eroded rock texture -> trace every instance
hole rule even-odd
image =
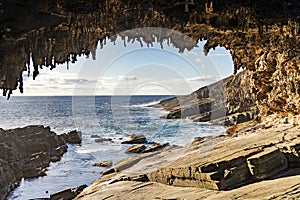
[[[229,126],[245,122],[253,119],[257,116],[258,112],[256,104],[256,97],[252,92],[250,83],[251,77],[251,73],[247,70],[245,70],[208,86],[203,87],[188,95],[184,96],[175,97],[163,100],[154,106],[162,106],[165,110],[170,112],[163,118],[172,119],[183,119],[187,118],[192,120],[195,122],[211,122],[211,123]]]
[[[261,116],[265,116],[271,113],[289,112],[295,114],[299,114],[299,35],[300,29],[299,22],[300,4],[298,0],[290,0],[282,1],[276,0],[268,1],[258,0],[252,1],[208,0],[186,1],[181,0],[163,1],[124,1],[120,0],[108,1],[101,1],[95,0],[87,2],[75,0],[51,0],[40,2],[25,2],[20,0],[14,1],[6,0],[1,5],[1,43],[0,56],[1,60],[0,71],[0,86],[4,91],[4,95],[10,95],[18,86],[22,92],[22,73],[26,66],[26,62],[32,54],[34,64],[33,77],[37,76],[39,67],[44,66],[55,67],[57,63],[75,61],[78,55],[89,55],[95,48],[99,39],[104,45],[106,36],[110,36],[112,42],[116,39],[115,34],[120,34],[126,45],[125,36],[130,40],[139,42],[143,40],[149,44],[155,41],[155,37],[160,41],[166,38],[166,34],[150,32],[142,37],[137,29],[136,34],[122,32],[131,29],[150,26],[167,28],[179,31],[192,38],[194,42],[190,42],[188,37],[184,38],[168,35],[167,37],[172,44],[181,51],[193,48],[199,38],[208,40],[204,48],[207,54],[211,48],[221,45],[230,51],[234,62],[235,72],[241,68],[246,68],[253,72],[252,83],[253,91],[256,95]]]
[[[6,130],[0,130],[0,178],[0,199],[4,199],[7,194],[13,189],[14,189],[22,178],[31,178],[46,175],[45,170],[51,162],[55,162],[60,160],[62,155],[67,151],[67,147],[66,143],[71,143],[76,144],[81,143],[81,137],[79,132],[73,131],[69,133],[58,135],[51,131],[49,127],[37,126],[27,126],[29,127]]]
[[[134,199],[143,195],[144,199],[235,199],[238,197],[244,199],[298,199],[300,196],[299,177],[300,157],[300,143],[299,124],[289,123],[282,123],[272,127],[263,129],[260,124],[250,128],[246,128],[239,133],[238,137],[227,137],[223,136],[217,137],[205,137],[190,146],[182,147],[168,147],[160,152],[148,153],[122,160],[110,169],[103,173],[103,176],[88,187],[76,198],[79,199],[110,199],[118,198]],[[160,192],[161,186],[165,189]],[[195,188],[190,190],[185,187]]]

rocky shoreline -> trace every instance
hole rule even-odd
[[[59,135],[50,130],[50,127],[38,126],[26,126],[28,127],[5,130],[1,129],[0,132],[0,178],[0,200],[5,199],[9,192],[18,186],[19,181],[23,178],[27,179],[46,175],[46,168],[49,166],[50,162],[56,162],[60,160],[63,155],[67,150],[67,143],[72,144],[81,144],[81,132],[73,131]]]
[[[102,173],[102,177],[95,181],[89,186],[84,185],[64,190],[51,195],[49,199],[154,199],[284,199],[300,199],[300,125],[297,117],[290,117],[274,118],[270,117],[263,123],[257,123],[253,121],[238,124],[238,132],[231,136],[225,135],[216,137],[212,136],[197,138],[190,144],[184,147],[167,145],[157,149],[134,155],[121,161]],[[66,143],[78,144],[82,141],[79,132],[73,131],[67,134],[57,135],[48,127],[38,126],[31,126],[22,128],[0,131],[2,143],[1,152],[3,152],[1,156],[1,199],[5,199],[5,195],[16,186],[22,177],[31,178],[45,175],[45,170],[49,163],[59,160],[67,148]],[[133,144],[141,140],[145,142],[142,136],[133,136],[128,142]]]
[[[300,127],[299,122],[295,117],[289,120],[276,118],[278,120],[271,120],[258,124],[251,122],[240,124],[240,131],[233,136],[224,136],[199,138],[192,144],[184,147],[170,146],[157,151],[133,156],[120,162],[105,172],[101,178],[95,181],[82,192],[76,199],[174,199],[296,199],[300,198]]]
[[[163,100],[157,104],[151,107],[161,107],[169,113],[162,117],[168,119],[189,119],[195,122],[209,122],[212,124],[230,126],[249,121],[255,119],[258,115],[258,109],[256,103],[256,96],[251,91],[250,83],[251,78],[251,74],[247,69],[237,74],[232,75],[215,83],[201,88],[188,95],[181,96]]]

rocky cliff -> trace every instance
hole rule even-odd
[[[193,42],[186,38],[178,38],[172,35],[168,36],[172,44],[182,52],[185,49],[190,49],[194,47],[198,39],[208,40],[204,48],[206,54],[213,48],[219,45],[224,47],[230,51],[234,64],[235,72],[241,68],[246,68],[251,71],[252,75],[251,81],[253,92],[256,96],[258,108],[262,117],[266,116],[272,113],[284,113],[299,114],[299,35],[300,31],[299,0],[287,0],[283,1],[277,0],[267,1],[259,0],[249,1],[211,0],[181,1],[177,0],[167,1],[124,1],[120,0],[106,1],[95,0],[87,2],[76,0],[51,0],[35,2],[18,0],[14,1],[6,0],[1,5],[1,20],[0,57],[1,61],[0,70],[0,86],[3,90],[5,95],[9,95],[18,87],[22,92],[22,72],[25,70],[33,72],[33,78],[37,75],[40,67],[45,66],[53,68],[57,63],[66,62],[75,62],[78,55],[89,55],[94,49],[99,39],[103,46],[108,35],[113,42],[116,34],[121,33],[121,37],[125,40],[125,36],[138,42],[142,40],[150,44],[155,41],[154,34],[160,42],[164,38],[158,33],[151,32],[147,35],[141,35],[138,30],[133,34],[124,31],[135,28],[152,26],[168,28],[179,31],[191,37]],[[28,62],[31,52],[35,69],[28,69]]]
[[[63,154],[67,151],[67,147],[66,143],[78,144],[81,143],[81,136],[79,132],[73,131],[67,134],[57,135],[51,131],[49,127],[37,126],[27,126],[29,127],[6,130],[0,130],[0,178],[0,199],[4,199],[9,192],[16,187],[22,178],[31,178],[46,175],[46,167],[48,167],[51,162],[55,162],[60,160]]]
[[[203,87],[188,95],[170,98],[161,101],[154,107],[161,106],[169,113],[163,117],[170,119],[183,119],[187,118],[197,122],[209,122],[222,125],[230,126],[248,121],[253,119],[257,116],[258,112],[256,104],[256,97],[252,92],[250,83],[251,77],[251,73],[247,70],[245,70],[208,86]]]

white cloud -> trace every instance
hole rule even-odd
[[[195,61],[196,62],[201,62],[201,59],[200,58],[196,58]]]

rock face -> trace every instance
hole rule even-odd
[[[140,134],[136,135],[137,134],[131,134],[130,139],[131,140],[121,142],[121,144],[141,144],[146,143],[146,137],[144,135]]]
[[[238,137],[230,137],[226,136],[216,137],[207,137],[202,139],[190,146],[184,147],[169,147],[163,151],[152,153],[143,154],[124,160],[105,172],[103,177],[96,181],[79,195],[76,199],[95,199],[116,198],[121,197],[128,199],[133,199],[145,195],[146,199],[175,199],[180,197],[182,199],[199,199],[200,197],[211,199],[235,199],[239,194],[242,198],[249,199],[281,199],[284,197],[291,199],[296,199],[300,197],[299,177],[300,171],[299,165],[300,159],[300,150],[299,146],[300,142],[299,125],[295,125],[291,124],[278,124],[272,128],[262,129],[260,125],[254,125],[250,128],[240,131]],[[161,187],[164,188],[164,192],[159,192]],[[186,189],[186,187],[196,188],[198,189]]]
[[[16,187],[19,181],[23,178],[32,178],[45,175],[45,169],[49,166],[50,162],[58,161],[67,150],[66,143],[71,141],[77,143],[81,143],[80,139],[76,137],[74,131],[70,134],[57,135],[51,131],[49,127],[37,126],[27,126],[29,127],[6,130],[1,130],[0,133],[0,178],[0,199],[4,199],[7,194],[14,188]],[[65,140],[65,138],[72,138],[72,140]]]
[[[74,188],[70,188],[62,191],[56,192],[58,193],[52,194],[50,196],[50,200],[71,200],[73,199],[79,194],[83,191],[83,189],[87,187],[87,185],[81,185],[81,186]]]
[[[166,39],[182,52],[186,49],[190,49],[196,46],[198,39],[207,39],[204,49],[205,53],[219,45],[230,51],[233,60],[235,71],[242,68],[250,70],[252,91],[256,96],[260,116],[264,117],[271,113],[288,112],[294,114],[299,114],[299,36],[300,4],[298,0],[277,1],[279,0],[266,1],[256,0],[252,1],[226,0],[221,1],[217,0],[181,1],[177,0],[148,2],[114,0],[105,2],[97,0],[86,2],[75,0],[51,0],[35,3],[18,0],[13,1],[9,0],[1,3],[1,17],[0,58],[1,62],[0,71],[0,86],[4,91],[4,95],[9,96],[18,87],[23,92],[22,72],[26,70],[32,72],[34,79],[38,73],[39,66],[45,66],[53,68],[59,63],[66,62],[76,62],[78,55],[88,55],[96,56],[94,51],[99,38],[101,46],[105,44],[107,35],[113,43],[116,39],[116,34],[119,33],[125,44],[132,41],[144,41],[148,44]],[[151,29],[145,34],[136,29],[134,33],[126,30],[138,27],[160,27],[179,31],[191,37],[184,37],[164,31],[160,32]],[[28,63],[31,52],[32,56],[34,69],[28,69]],[[213,115],[219,115],[218,111]]]
[[[170,112],[164,117],[168,119],[181,119],[188,118],[196,122],[206,122],[208,121],[216,124],[220,124],[228,126],[245,122],[254,119],[258,112],[256,104],[256,98],[252,91],[250,83],[251,77],[251,73],[247,70],[245,70],[208,86],[199,89],[189,95],[170,98],[170,99],[163,100],[158,104]]]

